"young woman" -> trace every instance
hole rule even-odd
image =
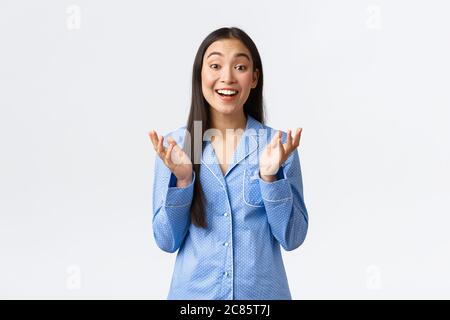
[[[303,243],[308,229],[308,216],[303,197],[302,178],[298,150],[301,127],[292,135],[290,130],[282,133],[264,125],[263,96],[263,71],[260,56],[254,43],[246,33],[237,28],[221,28],[208,35],[201,44],[196,55],[193,67],[191,107],[187,125],[163,137],[152,131],[148,134],[157,153],[153,193],[153,231],[157,245],[166,252],[178,251],[168,299],[292,299],[281,255],[280,245],[286,250],[293,250]]]

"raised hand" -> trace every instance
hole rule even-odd
[[[164,138],[163,136],[159,136],[153,129],[149,134],[149,136],[155,150],[164,163],[175,176],[177,179],[177,187],[184,187],[188,185],[192,182],[192,163],[190,159],[183,150],[179,147],[174,139],[170,137],[167,139],[169,144],[169,145],[166,149],[163,144]]]
[[[260,157],[259,165],[260,167],[260,175],[263,180],[270,182],[276,180],[276,174],[281,166],[286,160],[289,156],[299,145],[302,129],[303,128],[298,128],[293,139],[291,135],[291,130],[288,130],[287,135],[286,143],[282,144],[281,141],[281,132],[279,131],[275,134],[272,140],[266,147],[262,153]]]

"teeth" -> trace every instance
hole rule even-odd
[[[218,93],[226,95],[233,95],[237,93],[237,91],[231,90],[217,90]]]

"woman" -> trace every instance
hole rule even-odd
[[[287,133],[274,130],[264,124],[263,97],[263,73],[261,59],[255,44],[245,32],[237,28],[221,28],[208,35],[199,47],[193,66],[191,107],[187,125],[167,135],[165,139],[154,131],[148,134],[157,153],[153,193],[153,229],[156,242],[161,249],[168,252],[178,251],[168,299],[292,299],[281,255],[280,245],[286,250],[293,250],[303,243],[308,229],[308,214],[304,203],[301,170],[297,149],[301,134],[300,127],[292,137],[290,129]]]

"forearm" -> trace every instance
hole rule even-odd
[[[292,250],[300,246],[305,239],[308,227],[308,216],[301,191],[300,193],[298,187],[301,184],[300,177],[290,177],[277,180],[273,182],[267,182],[261,179],[260,184],[265,208],[269,224],[270,224],[272,233],[286,251]]]
[[[164,193],[159,203],[155,205],[154,209],[153,226],[153,231],[156,242],[161,249],[167,252],[174,252],[179,248],[186,234],[190,224],[190,209],[193,197],[193,187],[195,180],[195,174],[194,172],[191,181],[191,182],[183,187],[179,187],[178,185],[184,185],[186,181],[176,181],[176,178],[172,174],[169,180],[169,186],[166,191],[162,190]]]

